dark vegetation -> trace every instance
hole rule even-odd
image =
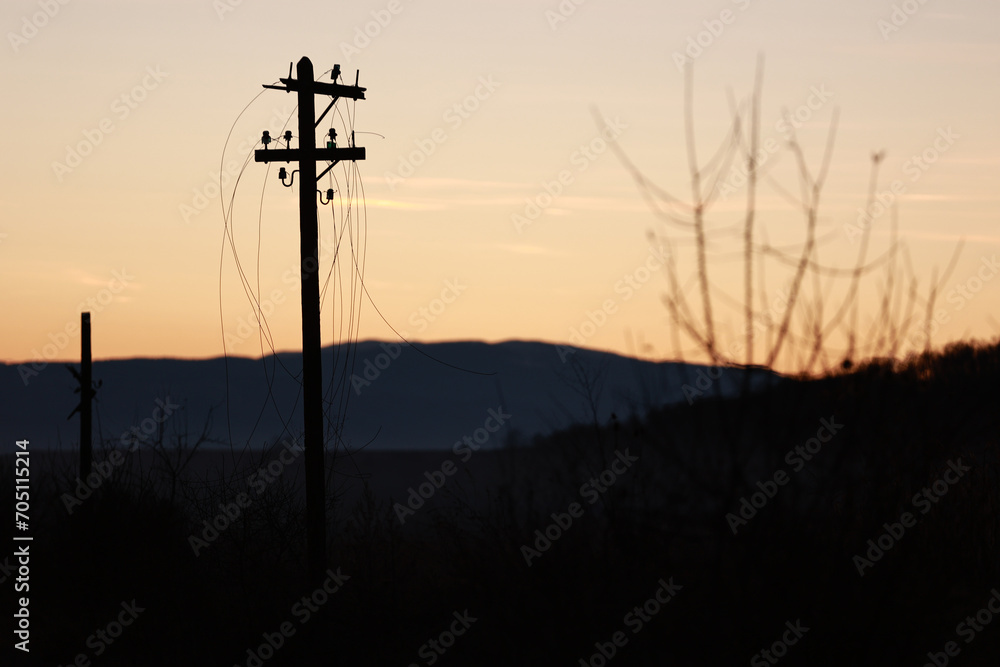
[[[288,480],[278,479],[196,559],[188,539],[247,483],[236,473],[213,482],[164,467],[124,465],[70,516],[59,496],[74,487],[72,468],[36,477],[32,604],[36,664],[68,664],[82,652],[99,665],[247,664],[247,652],[289,620],[297,630],[265,664],[426,665],[418,650],[466,609],[477,620],[441,659],[441,664],[578,664],[621,629],[629,639],[614,661],[629,664],[732,664],[743,662],[781,637],[785,622],[800,620],[810,630],[783,660],[789,664],[919,664],[948,641],[961,642],[963,664],[985,664],[1000,648],[996,628],[986,628],[966,647],[955,626],[983,607],[999,582],[997,490],[999,344],[955,344],[940,354],[914,356],[903,362],[875,361],[821,380],[778,380],[754,396],[671,407],[626,423],[584,426],[488,453],[498,481],[486,488],[452,479],[436,500],[402,526],[388,501],[367,497],[349,507],[331,500],[330,563],[351,578],[306,624],[290,610],[311,589],[303,579],[302,502]],[[86,641],[133,599],[147,610],[99,657]],[[780,469],[791,477],[734,535],[726,518]],[[661,579],[684,587],[636,634],[622,622],[625,614],[654,595]],[[908,510],[917,521],[860,577],[854,560]],[[582,515],[528,565],[521,550],[576,501]],[[823,418],[844,426],[796,473],[785,454],[815,436]],[[580,487],[626,450],[638,460],[603,493],[581,496]],[[958,461],[969,468],[923,515],[912,499]],[[13,496],[5,470],[3,498]]]

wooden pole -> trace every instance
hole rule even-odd
[[[81,413],[80,426],[80,479],[85,480],[91,471],[92,465],[92,364],[91,337],[91,321],[89,312],[82,312],[81,317],[81,398],[80,409]]]
[[[325,483],[324,436],[322,402],[321,333],[319,284],[318,221],[316,194],[316,160],[314,72],[312,62],[304,56],[297,64],[298,93],[299,177],[300,231],[302,335],[304,438],[308,575],[315,585],[321,584],[326,567]]]
[[[340,148],[330,146],[316,147],[316,128],[315,95],[324,95],[334,98],[321,118],[332,108],[338,98],[365,99],[365,88],[335,83],[340,66],[335,67],[333,83],[315,81],[313,65],[306,56],[297,63],[297,78],[279,79],[281,85],[264,85],[265,88],[297,93],[299,148],[268,150],[269,134],[265,131],[262,137],[264,148],[255,151],[255,162],[299,162],[300,237],[302,334],[304,445],[306,500],[307,573],[314,585],[320,585],[324,579],[327,565],[326,550],[324,433],[324,418],[322,406],[322,389],[318,225],[316,194],[317,169],[316,162],[320,160],[331,163],[320,177],[341,160],[365,160],[365,149],[356,147]]]

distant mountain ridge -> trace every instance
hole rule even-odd
[[[515,430],[524,438],[547,433],[580,421],[607,421],[613,412],[622,418],[696,396],[696,391],[734,393],[742,371],[671,362],[651,362],[609,353],[537,342],[457,342],[410,345],[369,340],[353,346],[331,346],[322,350],[327,415],[345,415],[340,440],[353,450],[365,446],[375,450],[447,450],[457,441],[478,431],[497,410],[508,416],[483,447],[499,446]],[[199,432],[209,411],[214,408],[211,435],[228,445],[230,438],[239,450],[248,441],[255,446],[281,439],[286,422],[292,434],[301,434],[300,354],[283,352],[260,359],[218,358],[205,360],[141,359],[96,361],[93,378],[103,382],[95,404],[95,440],[128,440],[130,428],[153,434],[161,421],[168,431],[185,426],[189,433]],[[78,402],[74,378],[55,362],[25,383],[16,364],[0,364],[0,433],[3,452],[12,451],[15,440],[28,438],[37,449],[66,448],[78,444],[79,418],[66,419]]]

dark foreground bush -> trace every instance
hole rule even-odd
[[[33,488],[35,527],[31,561],[32,665],[117,665],[560,665],[851,664],[996,664],[1000,639],[1000,564],[997,544],[1000,347],[969,344],[898,363],[871,362],[846,373],[812,381],[774,378],[764,389],[738,400],[705,400],[603,425],[578,427],[532,443],[482,454],[478,477],[458,475],[403,524],[390,501],[370,493],[340,493],[343,476],[356,473],[350,461],[331,463],[330,572],[325,591],[305,581],[301,498],[294,475],[284,475],[247,503],[238,502],[247,480],[234,468],[168,479],[135,462],[123,467],[70,515],[63,496],[75,484],[67,460],[39,459]],[[4,471],[4,499],[12,498],[10,469]]]

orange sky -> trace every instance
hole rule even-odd
[[[739,0],[710,3],[606,2],[418,2],[395,0],[354,3],[195,1],[52,3],[15,0],[3,4],[6,158],[2,164],[0,360],[76,359],[80,341],[71,333],[82,309],[93,312],[95,357],[165,356],[206,357],[222,354],[224,325],[230,354],[299,349],[299,289],[292,276],[298,260],[297,190],[280,187],[275,170],[251,162],[234,193],[232,227],[236,251],[264,310],[271,343],[262,343],[228,245],[216,185],[222,159],[226,197],[233,197],[234,173],[225,164],[245,157],[263,129],[293,120],[294,96],[269,90],[232,123],[265,84],[287,75],[289,62],[308,54],[319,74],[339,62],[349,83],[359,71],[368,99],[354,106],[358,145],[367,146],[368,160],[358,163],[367,216],[352,212],[355,248],[364,247],[366,287],[380,312],[397,331],[419,341],[537,339],[663,358],[676,355],[663,296],[669,286],[647,232],[670,233],[682,281],[692,276],[694,257],[689,233],[667,226],[651,213],[622,164],[606,147],[610,136],[654,182],[690,202],[679,62],[687,55],[694,64],[696,135],[701,163],[711,159],[731,120],[729,91],[740,102],[751,92],[757,53],[766,55],[760,122],[770,173],[789,193],[800,193],[793,155],[783,147],[792,125],[815,174],[835,108],[841,121],[819,213],[823,265],[851,267],[858,247],[851,231],[865,202],[871,152],[885,149],[878,192],[898,204],[899,230],[924,295],[936,267],[943,271],[958,240],[966,240],[951,277],[940,289],[935,342],[997,334],[1000,326],[991,316],[1000,294],[994,259],[1000,252],[997,207],[1000,6],[987,0],[913,3],[911,15],[887,2],[796,3],[789,0]],[[720,339],[728,345],[743,326],[729,300],[743,296],[740,237],[719,232],[742,221],[746,194],[737,176],[726,176],[733,192],[709,211],[709,269]],[[758,190],[756,242],[791,247],[803,241],[803,215],[767,182]],[[350,267],[345,254],[323,310],[324,342],[347,336]],[[395,336],[365,298],[355,336],[384,339]],[[871,324],[884,276],[877,272],[861,291],[861,334]],[[328,243],[343,227],[346,209],[322,208],[321,232]],[[887,250],[891,214],[873,220],[871,258]],[[788,280],[779,263],[765,265],[769,300]],[[347,193],[346,173],[338,167],[336,188]],[[594,109],[611,125],[602,139]],[[686,356],[694,356],[694,344],[681,341]]]

